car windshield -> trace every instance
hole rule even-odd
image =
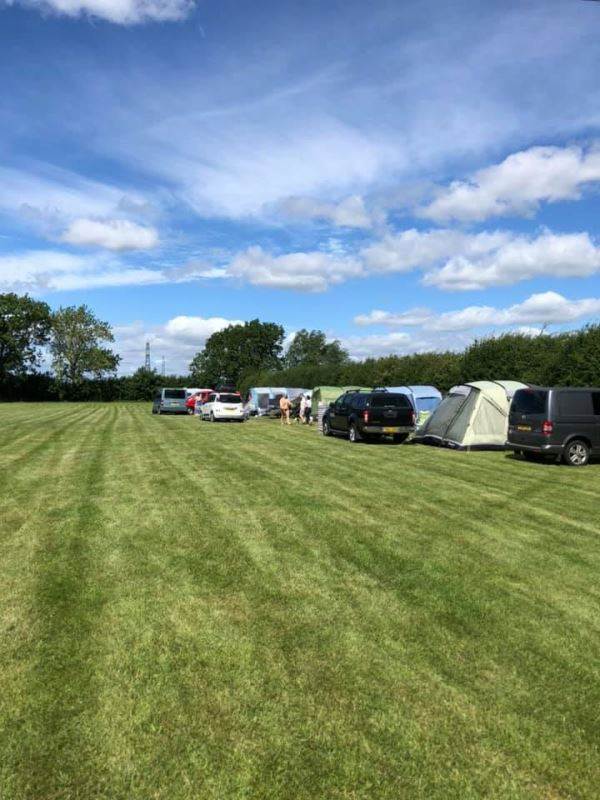
[[[234,394],[220,394],[218,398],[218,402],[230,404],[235,403],[241,403],[241,396]]]
[[[164,389],[164,399],[186,399],[186,393],[184,389]]]
[[[516,392],[513,399],[511,409],[512,412],[522,414],[537,414],[544,415],[546,411],[548,392],[543,390],[521,389]]]
[[[383,393],[379,394],[375,394],[371,397],[370,404],[371,408],[380,407],[409,407],[411,404],[407,396],[402,394]]]

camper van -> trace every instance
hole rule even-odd
[[[152,410],[152,414],[162,414],[166,413],[181,414],[187,414],[186,399],[186,390],[183,388],[161,388],[156,391],[153,401]]]
[[[527,457],[552,457],[571,466],[585,466],[592,456],[600,455],[600,388],[554,388],[534,386],[516,391],[510,409],[507,447],[519,455]]]

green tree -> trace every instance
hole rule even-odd
[[[155,370],[144,367],[139,367],[133,374],[122,381],[127,384],[124,387],[124,393],[126,399],[139,401],[146,400],[152,400],[155,392],[162,380]]]
[[[211,335],[207,341],[203,350],[196,354],[190,365],[191,383],[200,386],[211,386],[225,380],[239,384],[244,374],[261,370],[273,370],[280,367],[284,329],[275,323],[265,323],[256,319],[239,325],[232,325]]]
[[[319,330],[310,331],[303,329],[296,333],[285,356],[284,363],[286,368],[293,368],[301,365],[320,366],[342,366],[349,361],[348,352],[343,348],[338,340],[327,342],[325,333]]]
[[[39,364],[40,348],[48,342],[51,325],[51,311],[46,303],[34,300],[26,295],[22,296],[12,293],[0,294],[0,380],[5,379],[7,375],[25,373]]]
[[[52,315],[52,335],[50,347],[53,359],[52,365],[58,381],[64,384],[80,384],[88,375],[98,379],[105,375],[114,373],[121,359],[108,348],[101,345],[105,342],[113,342],[114,338],[109,324],[98,319],[86,305],[61,308]]]

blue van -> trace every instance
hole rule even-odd
[[[152,411],[153,414],[171,413],[182,414],[187,414],[186,399],[186,390],[182,388],[162,388],[157,391],[153,400]]]

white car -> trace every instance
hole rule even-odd
[[[209,396],[201,408],[201,419],[213,422],[223,420],[244,422],[246,418],[244,407],[240,394],[226,393],[214,393]]]

